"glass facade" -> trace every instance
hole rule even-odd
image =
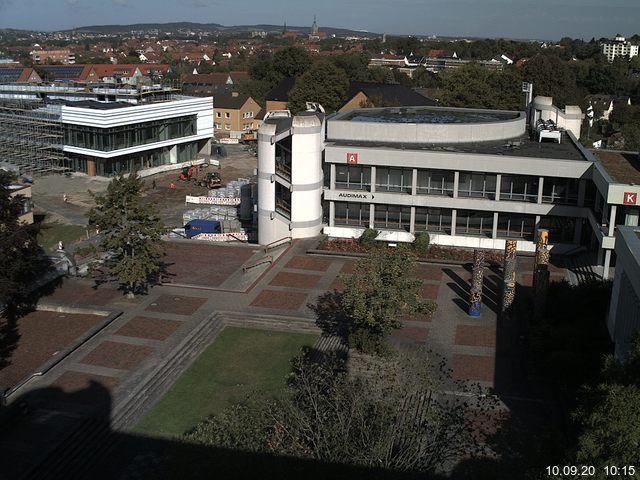
[[[454,186],[454,171],[436,170],[427,170],[419,169],[417,172],[417,194],[438,195],[453,196]]]
[[[547,216],[540,219],[540,228],[549,230],[549,243],[565,243],[569,244],[573,243],[575,231],[575,225],[576,219],[572,217]]]
[[[289,189],[281,184],[276,182],[275,189],[275,210],[282,215],[289,219],[291,218],[291,193]]]
[[[497,236],[504,238],[521,238],[527,240],[534,240],[535,216],[502,213],[498,213],[498,217]]]
[[[457,210],[456,221],[456,235],[467,235],[492,237],[493,231],[493,212],[462,210]]]
[[[428,208],[416,207],[415,212],[415,232],[425,231],[432,232],[451,233],[452,213],[452,209],[434,208]]]
[[[579,181],[578,179],[574,179],[551,177],[545,177],[543,183],[543,195],[542,199],[543,203],[574,205],[578,205],[578,195]]]
[[[78,125],[64,124],[65,132],[65,145],[107,152],[191,136],[197,134],[196,115],[185,116],[110,128],[100,128]]]
[[[335,202],[334,207],[335,207],[334,224],[337,225],[350,225],[364,227],[369,227],[370,205],[363,203],[341,202]]]
[[[370,191],[371,181],[371,167],[365,167],[345,165],[336,165],[336,175],[335,188],[339,189],[354,190],[361,190]]]
[[[500,200],[521,201],[537,203],[538,193],[539,177],[519,175],[503,175],[501,178],[501,187]]]
[[[374,210],[374,228],[378,228],[410,231],[411,208],[409,207],[394,205],[375,205]]]
[[[458,193],[458,197],[470,197],[495,199],[497,174],[493,174],[472,172],[459,172]]]
[[[275,163],[276,173],[282,177],[290,181],[291,177],[292,154],[291,149],[292,137],[290,136],[280,141],[275,144]]]
[[[394,168],[378,167],[376,170],[376,190],[379,191],[410,193],[412,192],[412,169],[400,168]]]

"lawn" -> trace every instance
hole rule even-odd
[[[83,238],[86,234],[86,226],[65,224],[54,222],[51,223],[42,223],[40,232],[38,236],[38,241],[41,247],[48,253],[56,250],[58,241],[62,241],[65,248],[66,248],[75,242]]]
[[[209,348],[203,352],[190,368],[185,371],[169,391],[143,418],[135,428],[137,432],[156,435],[178,436],[193,428],[200,420],[246,398],[248,394],[255,391],[268,395],[276,394],[285,387],[286,377],[290,370],[290,361],[300,350],[304,346],[312,346],[318,336],[310,334],[256,330],[232,327],[227,327]]]

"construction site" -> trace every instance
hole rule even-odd
[[[60,108],[52,105],[45,105],[44,101],[38,100],[15,98],[0,98],[0,166],[13,170],[18,170],[21,174],[34,175],[61,172],[68,168],[68,161],[65,157],[63,150],[64,140],[64,132],[60,114]]]

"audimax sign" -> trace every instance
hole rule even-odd
[[[356,193],[339,193],[338,196],[340,198],[362,199],[374,199],[374,195],[372,194]]]

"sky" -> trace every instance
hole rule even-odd
[[[309,27],[315,13],[321,31],[323,26],[338,27],[401,35],[424,35],[557,40],[565,36],[584,39],[612,37],[618,32],[627,37],[640,32],[640,0],[325,0],[312,2],[307,0],[174,0],[169,2],[164,0],[0,0],[0,28],[9,28],[51,31],[94,25],[189,21],[201,23],[218,23],[223,25],[284,24]]]

